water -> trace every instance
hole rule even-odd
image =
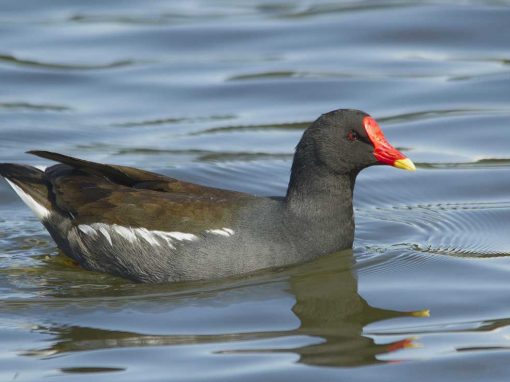
[[[106,275],[83,271],[67,263],[36,219],[2,180],[0,184],[0,377],[1,381],[86,380],[158,381],[162,380],[253,381],[277,380],[422,381],[507,381],[510,350],[510,65],[510,1],[277,1],[165,1],[141,2],[14,0],[0,3],[0,160],[46,165],[44,160],[23,154],[28,149],[48,149],[100,161],[135,166],[202,183],[267,195],[285,193],[293,149],[305,126],[322,113],[341,107],[360,108],[379,120],[389,140],[419,165],[416,174],[382,167],[368,169],[359,177],[355,194],[357,229],[354,250],[330,255],[313,263],[229,280],[171,285],[138,285]]]

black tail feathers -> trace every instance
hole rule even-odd
[[[42,181],[44,173],[40,170],[31,166],[17,164],[5,163],[0,163],[0,176],[13,180],[17,179],[21,180],[30,181]]]
[[[39,204],[44,207],[49,209],[51,205],[49,198],[48,186],[44,176],[44,172],[36,168],[30,166],[17,164],[5,163],[0,163],[0,176],[6,178],[9,182],[15,186],[20,188],[23,193],[27,194]],[[18,190],[14,190],[19,194]],[[23,199],[22,195],[19,196]]]

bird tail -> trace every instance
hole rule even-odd
[[[46,182],[44,172],[36,168],[30,166],[6,163],[0,163],[0,176],[4,177],[9,184],[19,196],[35,214],[40,220],[44,220],[49,217],[51,209],[51,203],[49,197],[48,183]]]

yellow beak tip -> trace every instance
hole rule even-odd
[[[411,316],[416,317],[430,317],[430,311],[429,309],[425,309],[420,311],[411,312]]]
[[[395,161],[393,165],[395,167],[406,170],[411,171],[416,171],[416,168],[414,164],[410,159],[406,158],[404,159],[400,159]]]

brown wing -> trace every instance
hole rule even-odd
[[[208,229],[227,227],[233,223],[240,207],[255,197],[246,194],[207,187],[181,181],[161,175],[129,167],[95,163],[50,152],[34,151],[30,153],[63,163],[46,169],[45,175],[50,186],[52,202],[56,209],[74,219],[77,224],[89,224],[97,222],[135,227],[142,227],[153,230],[176,231],[196,233]]]

